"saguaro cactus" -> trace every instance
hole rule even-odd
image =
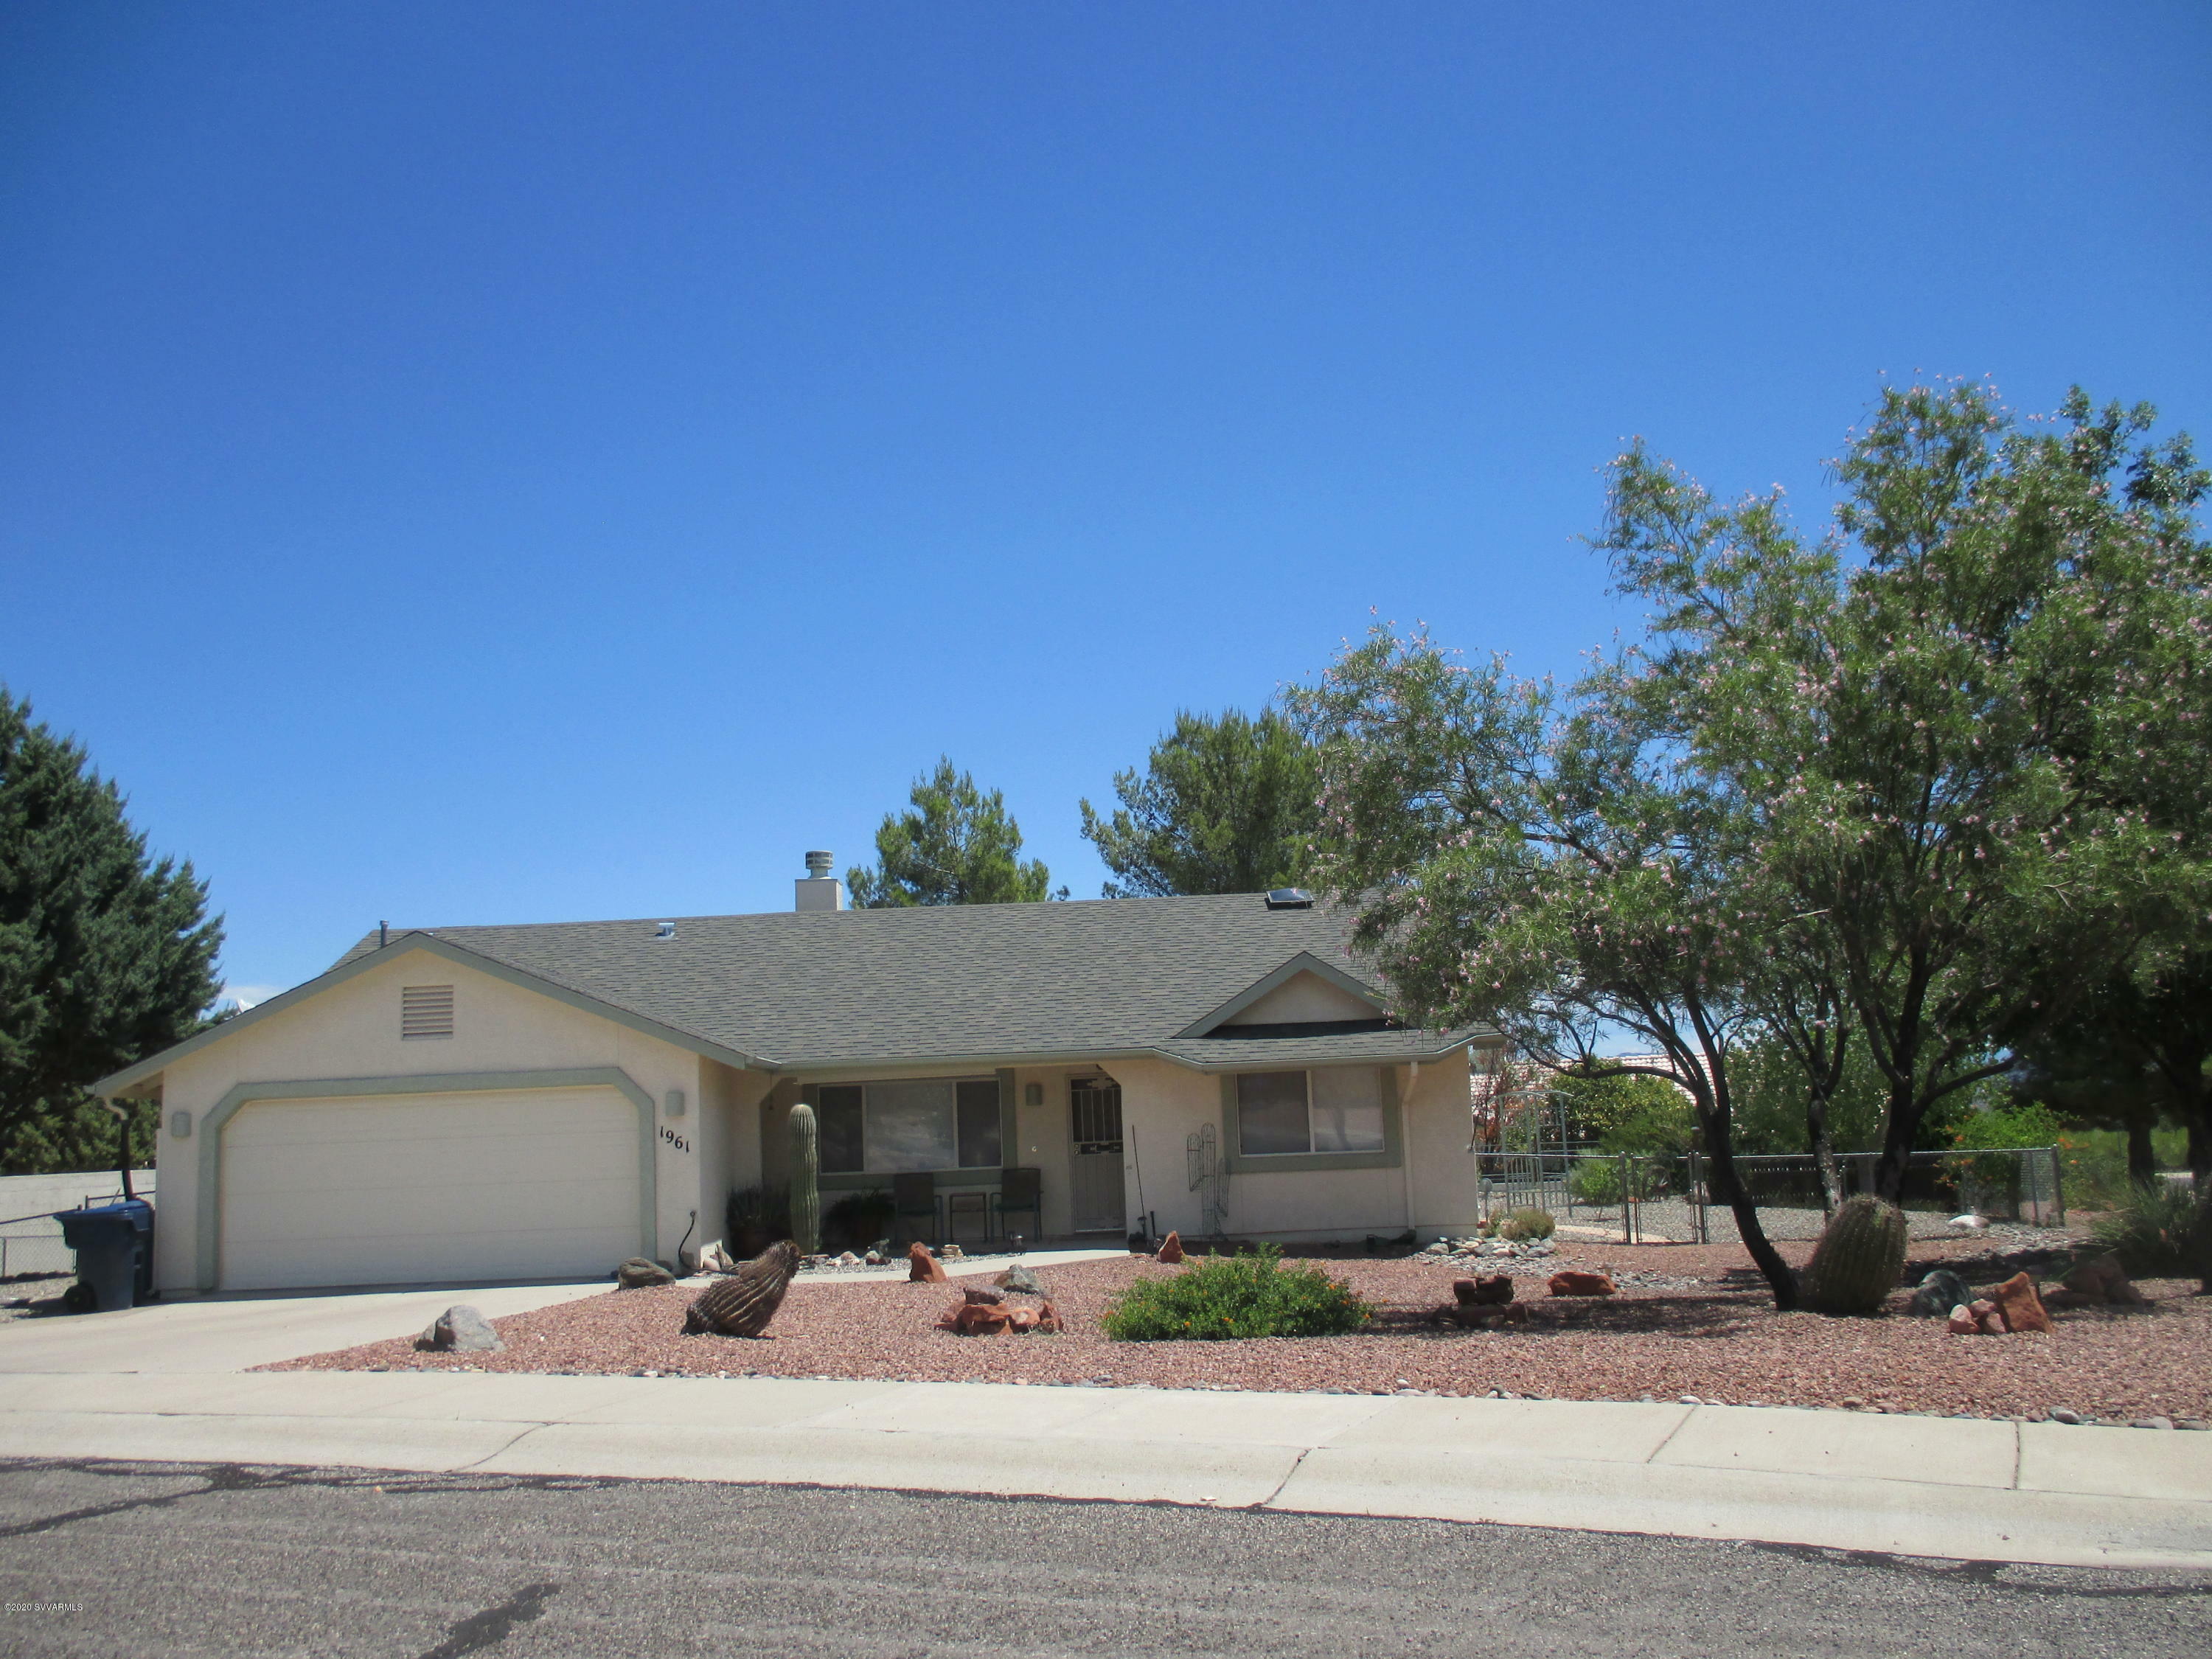
[[[816,1255],[821,1249],[818,1139],[816,1115],[811,1107],[800,1102],[790,1111],[789,1206],[793,1240],[802,1255]]]
[[[1806,1273],[1810,1299],[1819,1307],[1838,1313],[1871,1313],[1879,1310],[1888,1293],[1899,1284],[1906,1253],[1908,1232],[1905,1217],[1898,1207],[1863,1194],[1847,1200],[1836,1212],[1821,1236]]]

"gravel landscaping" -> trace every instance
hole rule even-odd
[[[422,1353],[398,1340],[302,1358],[269,1369],[444,1369],[556,1373],[805,1376],[1306,1391],[1400,1392],[1594,1400],[1676,1399],[2040,1419],[2057,1408],[2102,1421],[2212,1419],[2212,1301],[2187,1281],[2143,1281],[2148,1310],[2066,1311],[2051,1336],[1950,1337],[1940,1320],[1905,1316],[1901,1291],[1885,1317],[1850,1319],[1775,1312],[1738,1246],[1623,1246],[1567,1243],[1546,1261],[1480,1262],[1480,1272],[1510,1271],[1531,1317],[1514,1329],[1466,1331],[1426,1321],[1476,1264],[1414,1259],[1322,1261],[1382,1310],[1370,1331],[1350,1336],[1200,1342],[1110,1343],[1097,1324],[1107,1302],[1133,1278],[1179,1272],[1139,1258],[1039,1267],[1036,1275],[1069,1328],[1063,1334],[960,1338],[935,1327],[974,1277],[946,1285],[799,1279],[764,1339],[681,1335],[684,1312],[699,1283],[605,1294],[495,1321],[507,1348],[497,1353]],[[1916,1244],[1910,1279],[1942,1262],[1978,1285],[2009,1275],[2021,1258],[1976,1239]],[[1611,1269],[1622,1291],[1606,1300],[1553,1299],[1544,1293],[1548,1273],[1565,1267]],[[1810,1246],[1790,1243],[1784,1252],[1800,1265]]]

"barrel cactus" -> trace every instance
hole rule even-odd
[[[793,1105],[789,1116],[789,1206],[793,1239],[802,1255],[814,1255],[820,1250],[820,1213],[818,1136],[815,1113],[811,1106],[802,1103]]]
[[[1878,1311],[1887,1296],[1900,1283],[1906,1252],[1908,1232],[1905,1217],[1898,1207],[1868,1195],[1848,1199],[1833,1214],[1817,1244],[1805,1277],[1810,1301],[1831,1312],[1868,1314]]]
[[[713,1284],[693,1301],[686,1313],[685,1334],[710,1334],[752,1338],[762,1334],[780,1306],[799,1261],[799,1251],[793,1242],[786,1239],[771,1246],[758,1257],[743,1263],[732,1274]]]

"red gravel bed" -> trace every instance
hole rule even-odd
[[[609,1293],[495,1321],[507,1348],[491,1354],[421,1353],[399,1339],[286,1362],[270,1370],[470,1370],[498,1372],[760,1376],[1359,1392],[1422,1391],[1592,1400],[1673,1399],[2039,1418],[2057,1406],[2105,1420],[2212,1419],[2212,1297],[2192,1295],[2190,1281],[2146,1281],[2147,1311],[2066,1311],[2051,1336],[1948,1336],[1941,1321],[1903,1316],[1904,1291],[1887,1316],[1850,1319],[1777,1311],[1737,1247],[1566,1245],[1551,1260],[1480,1263],[1480,1271],[1511,1270],[1531,1319],[1517,1329],[1468,1332],[1425,1322],[1474,1265],[1419,1260],[1321,1261],[1383,1310],[1370,1332],[1335,1338],[1139,1343],[1109,1342],[1097,1323],[1110,1298],[1134,1279],[1179,1272],[1142,1259],[1042,1267],[1036,1275],[1069,1327],[1060,1335],[958,1337],[935,1328],[961,1287],[880,1281],[799,1280],[763,1340],[682,1335],[683,1314],[696,1285]],[[1682,1288],[1630,1289],[1608,1300],[1550,1299],[1543,1280],[1560,1265],[1603,1266],[1692,1282]],[[1917,1248],[1913,1277],[1943,1258],[1978,1285],[2012,1271],[1969,1240]]]

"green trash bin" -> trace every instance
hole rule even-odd
[[[78,1286],[94,1310],[106,1311],[129,1309],[150,1285],[151,1205],[136,1199],[55,1213],[67,1245],[76,1253]]]

